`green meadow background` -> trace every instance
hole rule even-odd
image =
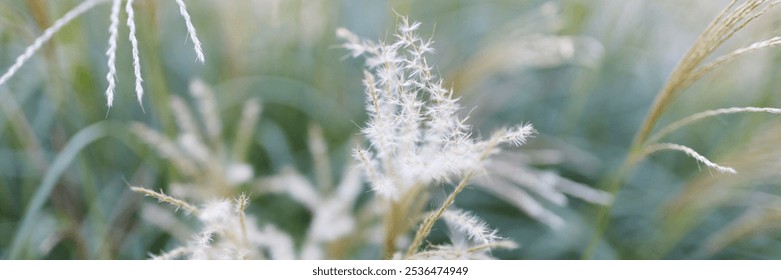
[[[390,40],[400,14],[422,23],[420,34],[434,38],[436,51],[428,60],[460,99],[475,134],[483,136],[504,125],[531,122],[540,134],[517,151],[529,154],[548,153],[550,161],[534,163],[534,167],[597,188],[621,163],[654,97],[698,35],[729,1],[607,0],[517,1],[362,1],[186,0],[206,56],[204,65],[197,62],[175,1],[137,0],[135,5],[145,94],[142,108],[137,102],[124,11],[120,21],[117,94],[110,110],[105,106],[109,4],[99,5],[65,27],[9,81],[0,87],[0,257],[26,259],[142,259],[171,247],[175,241],[169,232],[142,219],[142,204],[155,202],[129,190],[129,184],[164,190],[180,177],[171,164],[129,132],[131,124],[137,121],[175,138],[177,130],[168,102],[175,94],[194,104],[187,87],[196,78],[208,84],[216,94],[225,141],[231,144],[241,117],[241,108],[249,98],[260,98],[263,110],[246,157],[256,176],[273,175],[291,165],[311,178],[315,175],[307,143],[308,125],[321,125],[338,179],[366,117],[362,84],[364,60],[350,58],[334,34],[342,26],[365,38]],[[635,168],[614,198],[615,202],[594,257],[612,259],[781,259],[781,149],[781,120],[776,115],[744,114],[712,118],[673,133],[667,140],[691,147],[710,158],[738,169],[737,175],[722,175],[677,152],[662,152],[649,157]],[[528,217],[513,206],[470,187],[455,202],[459,208],[472,210],[505,236],[520,244],[520,249],[493,252],[502,259],[580,259],[595,232],[598,207],[573,198],[566,208],[543,203],[566,220],[565,228],[554,230]],[[705,76],[679,97],[659,122],[668,123],[704,110],[737,106],[781,107],[781,51],[771,48],[748,55]],[[43,30],[80,2],[73,0],[0,0],[0,72],[4,72]],[[255,198],[247,211],[265,223],[273,223],[300,243],[313,214],[283,194],[269,194]],[[777,8],[743,29],[717,51],[717,55],[780,34]],[[380,258],[379,248],[352,253],[348,258]],[[175,215],[185,223],[197,223],[180,211]],[[431,240],[445,240],[445,233],[435,231]],[[240,187],[251,193],[252,184]]]

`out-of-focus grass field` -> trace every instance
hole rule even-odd
[[[226,143],[232,143],[245,101],[257,96],[264,107],[246,158],[256,176],[273,175],[292,165],[309,177],[315,176],[307,141],[308,125],[322,126],[337,179],[349,157],[355,138],[366,119],[362,83],[363,60],[350,58],[334,34],[342,26],[365,38],[389,39],[401,14],[423,23],[420,34],[434,37],[436,52],[429,61],[461,100],[476,135],[486,135],[499,126],[530,122],[540,133],[519,151],[531,154],[548,153],[552,161],[535,163],[535,167],[596,188],[620,165],[654,97],[698,35],[729,1],[638,0],[634,1],[572,0],[548,1],[303,1],[261,0],[236,1],[186,0],[206,56],[205,64],[197,63],[175,1],[137,0],[135,6],[145,91],[143,110],[136,102],[130,49],[122,15],[117,59],[118,86],[113,108],[105,107],[106,57],[110,4],[101,4],[69,24],[8,82],[0,87],[0,255],[4,258],[43,259],[142,259],[171,247],[172,234],[142,218],[142,205],[155,202],[129,190],[128,184],[163,190],[181,177],[164,158],[129,132],[131,123],[141,122],[174,138],[177,130],[169,105],[171,95],[195,103],[187,93],[191,80],[200,79],[215,90]],[[742,114],[716,117],[687,127],[667,138],[738,169],[737,175],[719,174],[678,152],[656,153],[636,166],[618,193],[595,258],[734,259],[781,259],[781,195],[779,182],[781,166],[781,121],[777,115]],[[520,249],[493,252],[496,257],[510,259],[580,259],[594,234],[597,207],[573,198],[567,207],[550,207],[567,221],[565,228],[554,230],[532,219],[510,205],[470,187],[455,202],[460,208],[472,210],[505,236],[521,244]],[[780,107],[781,51],[771,48],[748,55],[705,76],[679,97],[659,122],[668,123],[701,111],[735,106]],[[4,0],[0,2],[0,72],[4,72],[36,37],[80,1]],[[264,222],[273,223],[299,243],[313,214],[283,194],[268,194],[253,200],[248,212]],[[717,54],[779,35],[779,11],[775,9],[737,33]],[[367,249],[346,258],[380,258],[378,251]],[[22,219],[31,211],[29,228],[22,229]],[[444,239],[444,233],[435,231],[432,240]],[[252,184],[239,187],[252,193]],[[89,131],[99,125],[101,133]]]

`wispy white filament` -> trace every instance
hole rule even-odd
[[[87,0],[68,12],[61,18],[54,22],[52,26],[45,30],[43,34],[36,39],[33,44],[28,47],[16,60],[14,64],[0,77],[0,85],[4,84],[9,79],[41,48],[43,44],[49,41],[53,36],[57,32],[65,25],[83,13],[89,10],[98,4],[108,1],[109,0]]]
[[[781,108],[755,107],[733,107],[729,108],[724,108],[706,111],[695,114],[675,122],[659,130],[648,142],[653,143],[661,139],[665,136],[685,126],[706,118],[720,115],[740,113],[760,113],[781,114]]]
[[[194,45],[194,49],[197,57],[197,60],[204,64],[205,58],[201,47],[201,43],[198,38],[196,32],[195,28],[192,23],[190,16],[186,9],[186,6],[183,0],[176,0],[177,5],[179,6],[179,10],[185,22],[188,33]]]
[[[128,0],[126,4],[126,12],[128,16],[127,21],[127,25],[129,29],[129,39],[131,43],[132,49],[132,55],[135,79],[135,89],[139,105],[143,108],[142,98],[144,93],[142,85],[141,68],[139,55],[138,42],[136,36],[136,27],[134,21],[134,11],[132,7],[133,0]]]
[[[180,247],[167,252],[164,252],[159,255],[150,255],[150,258],[154,260],[171,260],[180,258],[187,255],[190,251],[189,248],[185,247]]]
[[[106,53],[108,57],[108,65],[109,71],[106,76],[108,84],[106,92],[107,102],[107,106],[111,107],[113,103],[114,93],[116,85],[115,78],[116,80],[116,54],[117,46],[118,26],[121,0],[113,0],[110,17],[109,38],[108,49]]]
[[[758,50],[781,45],[781,37],[775,37],[762,41],[756,42],[746,47],[735,50],[726,55],[722,56],[703,66],[693,73],[689,79],[692,82],[697,80],[706,74],[716,69],[722,65],[730,62],[745,55],[752,53]]]
[[[484,244],[488,244],[499,238],[496,230],[489,229],[487,223],[469,212],[452,208],[451,210],[447,210],[443,213],[442,217],[450,227],[464,235],[469,239],[482,245]]]
[[[646,149],[646,154],[651,154],[659,151],[668,150],[675,150],[680,151],[685,153],[689,156],[711,168],[712,168],[722,173],[737,173],[733,168],[722,166],[715,163],[711,161],[705,157],[701,155],[689,147],[677,144],[667,143],[661,143],[657,144],[649,145]]]

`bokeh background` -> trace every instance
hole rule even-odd
[[[175,1],[139,0],[135,3],[145,90],[143,110],[135,100],[129,47],[123,13],[119,37],[117,95],[110,111],[105,105],[109,4],[99,5],[67,26],[0,90],[0,257],[29,259],[143,259],[173,246],[172,233],[143,219],[142,208],[156,202],[130,191],[128,184],[163,190],[179,176],[166,160],[128,131],[134,121],[142,123],[173,137],[178,133],[168,103],[175,94],[193,104],[187,90],[192,80],[201,80],[215,91],[227,143],[236,132],[244,102],[258,97],[264,107],[246,158],[256,176],[273,175],[291,166],[310,177],[315,176],[306,136],[310,124],[321,125],[337,179],[349,157],[355,136],[366,119],[362,83],[363,60],[350,58],[334,34],[342,26],[365,38],[389,40],[401,14],[423,23],[420,34],[434,38],[436,51],[429,61],[461,100],[476,135],[485,135],[504,125],[531,122],[540,134],[518,151],[547,159],[533,162],[534,168],[597,188],[621,162],[654,97],[696,37],[729,1],[603,0],[519,1],[302,1],[258,0],[236,1],[198,0],[186,1],[206,55],[206,64],[197,63]],[[781,195],[779,191],[781,123],[777,116],[755,114],[717,117],[676,132],[668,140],[690,146],[710,158],[737,168],[738,175],[722,175],[711,171],[681,153],[655,154],[636,167],[619,192],[594,257],[616,259],[781,259]],[[551,229],[503,201],[471,187],[458,197],[456,206],[475,212],[503,235],[521,244],[520,249],[494,252],[496,257],[510,259],[576,259],[584,253],[594,232],[597,207],[572,198],[566,207],[546,206],[566,220],[565,228]],[[780,107],[781,52],[770,48],[744,57],[704,77],[682,95],[660,121],[665,124],[703,110],[736,106]],[[0,2],[0,71],[5,71],[35,38],[80,1],[4,0]],[[299,242],[313,214],[283,194],[268,194],[254,198],[248,211],[261,221],[275,224]],[[737,34],[717,54],[779,35],[779,11],[773,10]],[[354,253],[346,258],[379,258],[379,253],[370,249]],[[106,135],[91,135],[88,129],[97,123],[108,128]],[[20,230],[24,215],[35,210],[29,230]],[[181,212],[174,214],[184,223],[192,222]],[[11,256],[12,245],[20,248],[19,254]],[[441,230],[431,240],[445,239]],[[254,187],[248,184],[240,188],[251,192]]]

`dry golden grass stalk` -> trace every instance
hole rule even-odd
[[[660,144],[655,142],[667,133],[689,123],[714,114],[705,113],[687,118],[663,130],[649,141],[649,137],[662,115],[682,92],[705,74],[728,62],[753,51],[779,44],[778,40],[774,38],[769,40],[761,41],[744,48],[736,50],[709,63],[705,62],[721,46],[737,32],[767,12],[781,1],[759,0],[732,0],[699,36],[676,66],[665,84],[655,98],[650,110],[635,136],[624,163],[603,183],[604,189],[614,195],[619,190],[625,178],[638,162],[653,152],[666,149],[670,149],[682,151],[709,166],[728,173],[730,169],[714,164],[709,160],[692,149],[678,144]],[[597,229],[583,257],[588,258],[592,257],[607,225],[611,204],[599,210],[597,218]]]

